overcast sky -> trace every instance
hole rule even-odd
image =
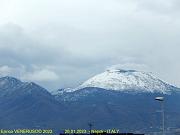
[[[112,66],[116,65],[116,67],[127,69],[134,69],[144,71],[152,72],[161,79],[172,84],[180,87],[180,0],[0,0],[0,76],[10,75],[21,79],[24,81],[33,81],[41,85],[50,90],[66,87],[76,87],[84,81]]]

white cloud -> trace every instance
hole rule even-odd
[[[54,72],[47,69],[42,69],[42,70],[30,72],[28,72],[20,78],[24,79],[22,80],[31,81],[36,81],[40,82],[49,81],[49,82],[58,80],[59,78],[59,76]]]
[[[2,66],[0,66],[0,76],[6,76],[11,75],[11,74],[13,71],[13,69],[6,65]]]

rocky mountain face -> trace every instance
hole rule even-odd
[[[139,131],[144,132],[159,131],[162,122],[161,117],[160,108],[161,110],[160,102],[155,101],[155,97],[159,96],[163,96],[165,99],[164,103],[165,105],[165,110],[166,130],[171,130],[171,128],[178,127],[180,126],[178,121],[180,113],[180,89],[169,84],[161,80],[156,77],[151,73],[140,72],[133,70],[121,70],[109,70],[95,76],[87,80],[83,84],[76,88],[69,90],[63,89],[62,92],[58,93],[54,95],[57,100],[62,103],[68,104],[70,110],[73,112],[70,117],[76,123],[73,127],[85,127],[87,122],[92,122],[96,128],[117,128],[123,131]],[[77,123],[80,119],[81,123]]]
[[[34,83],[21,82],[21,81],[15,78],[9,77],[4,77],[0,79],[0,127],[3,128],[9,129],[20,128],[40,128],[38,127],[47,128],[55,128],[59,127],[57,126],[60,120],[61,122],[61,117],[56,117],[57,115],[61,115],[63,112],[64,106],[55,100],[53,96],[45,89],[38,85]]]
[[[105,89],[88,87],[90,88],[85,88],[71,93],[67,93],[62,95],[57,98],[61,103],[63,102],[68,105],[72,113],[70,118],[76,123],[80,120],[82,122],[73,126],[76,127],[81,127],[85,128],[87,122],[92,122],[96,128],[116,128],[120,129],[125,132],[126,131],[133,131],[131,132],[138,131],[146,132],[155,131],[159,131],[161,124],[161,117],[160,108],[161,110],[160,102],[155,101],[155,97],[159,96],[163,96],[165,99],[166,124],[166,127],[174,127],[179,126],[178,121],[180,113],[180,101],[179,103],[180,96],[180,92],[174,92],[170,94],[154,93],[130,93],[115,91],[110,91]]]
[[[91,78],[78,87],[73,89],[67,88],[56,91],[50,93],[45,89],[34,83],[22,82],[14,77],[6,77],[0,78],[0,128],[51,128],[57,131],[65,129],[88,129],[88,123],[92,123],[94,129],[107,129],[116,128],[123,132],[142,132],[147,133],[160,130],[161,122],[160,102],[156,101],[154,97],[160,96],[164,96],[165,122],[166,131],[170,131],[171,129],[180,127],[180,89],[162,81],[150,73],[141,72],[133,70],[116,70],[108,70]]]

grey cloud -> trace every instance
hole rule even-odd
[[[150,0],[140,0],[138,4],[139,7],[142,11],[142,9],[146,11],[149,11],[157,13],[160,15],[167,15],[175,13],[180,11],[179,9],[180,3],[178,0],[169,0],[165,1],[161,0],[154,1]]]
[[[75,1],[71,0],[66,0],[60,1],[56,0],[53,2],[46,0],[45,2],[32,0],[27,3],[20,0],[10,9],[14,11],[10,16],[11,11],[7,13],[9,17],[8,21],[13,22],[0,27],[0,67],[8,66],[18,72],[23,71],[27,78],[33,78],[28,76],[31,73],[42,73],[43,70],[52,72],[57,80],[50,83],[42,81],[37,82],[49,88],[54,89],[60,87],[74,87],[90,77],[104,70],[108,67],[118,64],[120,67],[147,70],[156,74],[161,78],[169,82],[180,86],[179,80],[180,76],[178,72],[180,65],[177,61],[180,57],[178,50],[180,49],[179,44],[179,40],[180,18],[178,14],[179,1],[175,0],[169,0],[165,1],[159,0],[155,1],[145,0],[129,0],[125,1],[113,0],[93,0],[89,1],[79,0]],[[36,3],[36,8],[32,5]],[[0,19],[2,23],[5,20]],[[42,5],[40,9],[38,5]]]

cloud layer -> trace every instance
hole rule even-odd
[[[118,67],[131,69],[144,70],[149,72],[153,72],[162,79],[173,84],[180,86],[180,71],[179,73],[180,64],[178,61],[180,58],[179,34],[180,24],[179,10],[180,4],[179,0],[166,0],[168,1],[158,0],[154,1],[150,0],[88,0],[56,0],[52,1],[48,0],[37,1],[33,0],[26,2],[22,0],[8,0],[6,1],[0,1],[0,71],[1,76],[8,75],[12,75],[27,81],[34,81],[45,86],[46,88],[55,89],[62,87],[75,87],[87,79],[113,65],[118,65]]]

